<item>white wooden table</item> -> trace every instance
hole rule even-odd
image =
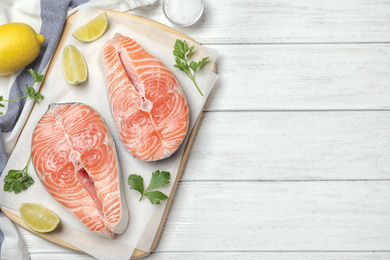
[[[217,71],[221,78],[209,99],[193,146],[159,243],[148,259],[338,259],[349,260],[372,259],[390,259],[390,0],[204,0],[205,12],[200,22],[189,28],[176,28],[203,44],[219,51]],[[32,259],[94,259],[89,256],[77,253],[49,243],[19,228]],[[171,26],[164,16],[159,3],[130,12]]]

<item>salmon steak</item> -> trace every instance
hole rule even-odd
[[[188,104],[184,91],[173,73],[157,58],[148,53],[142,46],[132,39],[117,33],[114,37],[106,42],[103,51],[103,56],[107,79],[107,87],[111,113],[121,140],[126,148],[134,157],[146,161],[155,161],[169,157],[179,148],[186,136],[188,130],[189,118]]]
[[[124,195],[121,189],[120,171],[116,151],[112,137],[102,117],[93,109],[85,104],[77,103],[65,103],[63,104],[51,104],[47,111],[39,121],[33,133],[32,140],[32,159],[35,170],[42,184],[52,196],[56,200],[81,221],[89,230],[114,238],[116,234],[122,234],[128,226],[129,216]]]

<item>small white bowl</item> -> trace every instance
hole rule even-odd
[[[204,7],[202,0],[163,0],[163,12],[168,21],[175,25],[184,27],[193,25],[199,20],[203,13]]]

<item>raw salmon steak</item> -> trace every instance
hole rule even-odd
[[[189,119],[188,106],[185,94],[173,73],[158,59],[150,54],[134,40],[117,33],[112,39],[108,40],[104,47],[103,54],[106,72],[108,88],[108,93],[111,111],[119,136],[127,150],[137,158],[147,161],[154,161],[169,157],[176,151],[187,135]]]
[[[32,140],[32,157],[35,170],[44,187],[53,197],[80,220],[87,228],[100,234],[108,235],[113,238],[117,234],[124,233],[128,223],[128,213],[124,195],[121,191],[120,170],[115,147],[110,132],[101,116],[93,109],[85,104],[75,103],[51,104],[47,111],[39,121],[33,133]]]

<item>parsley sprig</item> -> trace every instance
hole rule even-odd
[[[25,83],[26,91],[26,95],[23,96],[15,99],[8,100],[4,100],[4,97],[1,95],[0,97],[0,107],[4,107],[4,103],[3,105],[1,102],[10,102],[15,101],[28,97],[29,97],[36,101],[39,105],[39,100],[42,99],[43,101],[44,97],[41,93],[35,91],[34,87],[30,87],[26,84]],[[37,82],[43,82],[43,78],[44,76],[39,74],[35,71],[32,69],[30,69],[28,70],[33,77],[34,79],[34,84]],[[0,115],[3,115],[2,111],[1,113],[0,111]]]
[[[170,173],[166,171],[160,171],[158,170],[152,173],[152,177],[148,186],[145,191],[144,186],[144,181],[141,175],[131,174],[128,178],[128,182],[130,189],[138,191],[141,193],[140,201],[146,196],[152,204],[160,204],[160,201],[168,199],[166,195],[160,191],[150,191],[153,189],[165,186],[165,185],[169,184],[170,177]]]
[[[202,58],[202,60],[197,62],[193,61],[189,61],[193,53],[195,46],[188,48],[187,42],[177,39],[174,46],[174,50],[173,53],[176,57],[175,62],[176,60],[176,64],[172,66],[179,68],[182,71],[186,73],[187,75],[193,82],[201,95],[202,96],[204,95],[203,94],[199,88],[195,80],[195,72],[199,69],[203,67],[206,62],[209,58],[209,57]]]
[[[13,192],[16,194],[20,193],[23,190],[25,190],[31,186],[34,182],[34,181],[30,175],[28,175],[27,171],[28,165],[31,159],[31,154],[30,156],[27,163],[23,169],[21,170],[12,170],[14,169],[9,170],[7,175],[5,176],[3,189],[4,191]]]

